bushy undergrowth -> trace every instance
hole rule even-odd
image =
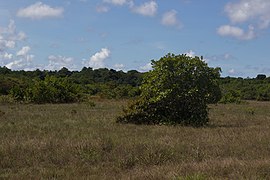
[[[14,98],[10,95],[1,95],[0,98],[0,104],[11,104],[16,102]]]
[[[80,91],[78,87],[67,79],[65,78],[57,78],[52,76],[48,76],[43,80],[37,80],[26,88],[22,88],[18,86],[16,86],[11,90],[11,94],[14,99],[18,101],[24,101],[36,103],[70,103],[79,101],[80,97]]]
[[[241,99],[241,93],[238,91],[234,90],[230,90],[226,92],[223,92],[223,95],[219,102],[220,103],[224,104],[231,103],[240,104],[242,102]]]

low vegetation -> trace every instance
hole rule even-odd
[[[269,144],[270,134],[270,103],[252,101],[240,104],[229,104],[209,105],[209,126],[200,128],[177,126],[144,125],[120,124],[115,123],[115,119],[121,111],[123,106],[127,105],[127,101],[92,99],[96,103],[66,104],[43,104],[39,105],[29,104],[6,103],[0,105],[0,179],[72,179],[76,178],[89,179],[270,179],[270,148]]]

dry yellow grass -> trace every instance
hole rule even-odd
[[[121,112],[121,108],[128,103],[124,101],[100,101],[96,102],[96,106],[92,107],[87,104],[37,105],[30,105],[10,104],[0,105],[0,178],[19,179],[59,178],[64,179],[153,179],[270,179],[270,102],[250,102],[246,104],[237,105],[231,104],[210,106],[210,126],[202,128],[198,128],[175,126],[142,126],[116,124],[115,119]]]

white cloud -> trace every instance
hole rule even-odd
[[[11,40],[4,40],[2,41],[4,46],[7,48],[15,48],[16,42]]]
[[[107,48],[102,48],[100,52],[98,52],[92,56],[89,60],[84,62],[83,64],[86,66],[91,67],[94,69],[102,68],[106,66],[105,65],[104,61],[109,58],[111,53],[109,49]]]
[[[16,55],[19,56],[23,56],[27,55],[27,53],[32,49],[28,46],[24,46],[23,48],[22,46],[22,49],[18,51]]]
[[[9,56],[11,57],[10,60],[14,60],[5,65],[7,68],[12,69],[19,70],[17,69],[22,69],[26,70],[33,66],[32,62],[34,58],[34,55],[30,54],[28,54],[31,49],[29,46],[24,46],[25,47],[21,47],[23,48],[16,53],[17,57]]]
[[[154,1],[148,1],[150,2],[145,2],[145,3],[139,6],[135,6],[132,8],[133,12],[140,14],[144,16],[155,16],[157,12],[158,6],[158,4]]]
[[[27,36],[26,35],[24,32],[20,32],[17,34],[17,38],[15,38],[19,41],[25,40]]]
[[[128,0],[104,0],[104,2],[109,3],[114,5],[118,5],[121,6],[129,2]]]
[[[180,22],[177,18],[177,12],[176,10],[173,10],[169,11],[163,14],[162,18],[161,23],[166,26],[177,26],[179,28],[181,27],[181,23]]]
[[[152,70],[152,64],[151,63],[147,63],[146,65],[140,67],[139,69],[144,72],[146,72]]]
[[[207,58],[205,58],[201,55],[197,55],[193,50],[190,50],[184,53],[183,54],[189,57],[193,58],[197,57],[196,56],[201,58],[202,57],[204,58],[202,60],[207,63],[211,60]]]
[[[53,8],[48,5],[42,3],[42,2],[38,2],[25,8],[20,9],[17,13],[17,16],[20,17],[34,19],[52,18],[53,17],[60,17],[63,15],[64,9],[60,7]]]
[[[26,39],[26,35],[25,33],[20,31],[18,34],[17,32],[14,20],[10,20],[9,25],[6,27],[0,27],[0,52],[5,52],[11,49],[13,49],[15,48],[18,41],[22,41]]]
[[[229,75],[236,75],[236,73],[235,69],[230,69],[228,72]]]
[[[123,70],[125,68],[124,64],[115,64],[114,67],[117,71]]]
[[[74,70],[76,67],[73,62],[74,62],[74,59],[71,57],[64,57],[59,55],[57,56],[51,55],[48,57],[49,63],[45,68],[45,69],[50,70],[59,70],[64,67],[68,68],[70,70]]]
[[[234,26],[226,25],[222,25],[224,26],[220,26],[217,30],[217,33],[222,36],[234,37],[235,38],[242,40],[250,40],[255,38],[256,36],[255,31],[254,33],[254,28],[253,26],[249,26],[249,28],[247,32],[246,32],[242,29],[238,27]]]
[[[232,55],[228,54],[230,53],[225,53],[224,55],[224,59],[228,59],[232,58]]]
[[[251,40],[257,37],[258,33],[264,29],[269,28],[270,24],[270,1],[268,0],[237,0],[234,2],[227,3],[224,9],[227,15],[231,22],[231,25],[225,25],[218,28],[217,33],[222,36],[227,36],[236,38],[240,40]],[[237,27],[236,24],[243,26],[249,25],[248,29],[245,33],[244,28]]]
[[[184,53],[186,56],[194,58],[195,56],[195,52],[192,50],[187,51],[189,52]]]
[[[34,55],[25,55],[25,56],[17,60],[15,60],[5,65],[7,68],[17,70],[22,69],[26,70],[30,68],[31,66],[32,68],[32,62],[34,58]]]
[[[14,34],[16,30],[15,21],[14,20],[10,20],[10,22],[7,29],[6,30],[7,33],[10,34]]]
[[[113,4],[111,5],[119,6],[128,5],[129,7],[133,7],[134,5],[134,4],[133,0],[103,0],[104,3]]]
[[[214,55],[212,56],[208,56],[207,59],[209,59],[211,61],[226,61],[236,59],[234,56],[228,53],[223,53],[225,54]]]
[[[17,33],[17,31],[14,20],[10,20],[9,26],[5,27],[0,27],[0,64],[1,66],[5,66],[11,69],[23,69],[25,70],[32,66],[32,62],[34,58],[34,55],[30,54],[28,54],[31,48],[29,46],[25,46],[20,49],[16,54],[18,56],[13,56],[14,48],[16,48],[18,43],[16,42],[21,42],[26,39],[26,35],[25,33],[20,31]]]
[[[262,28],[266,28],[269,26],[270,20],[270,1],[268,0],[238,0],[238,2],[232,3],[228,3],[225,7],[225,11],[232,23],[241,23],[253,20],[257,21],[260,27]]]
[[[13,58],[13,54],[12,54],[5,52],[3,55],[2,53],[0,57],[4,59],[11,60]]]
[[[105,13],[109,11],[109,7],[102,5],[96,7],[96,11],[99,13]]]

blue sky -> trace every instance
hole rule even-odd
[[[260,73],[270,76],[270,57],[269,53],[270,41],[270,0],[221,0],[217,1],[209,0],[99,0],[45,0],[41,1],[29,0],[9,0],[0,2],[0,65],[16,70],[20,69],[29,70],[41,69],[56,70],[66,67],[71,70],[79,70],[84,66],[96,68],[110,68],[127,71],[133,69],[144,71],[151,69],[150,62],[152,58],[156,60],[168,53],[181,54],[186,54],[190,56],[203,56],[210,67],[222,67],[222,76],[253,77]]]

